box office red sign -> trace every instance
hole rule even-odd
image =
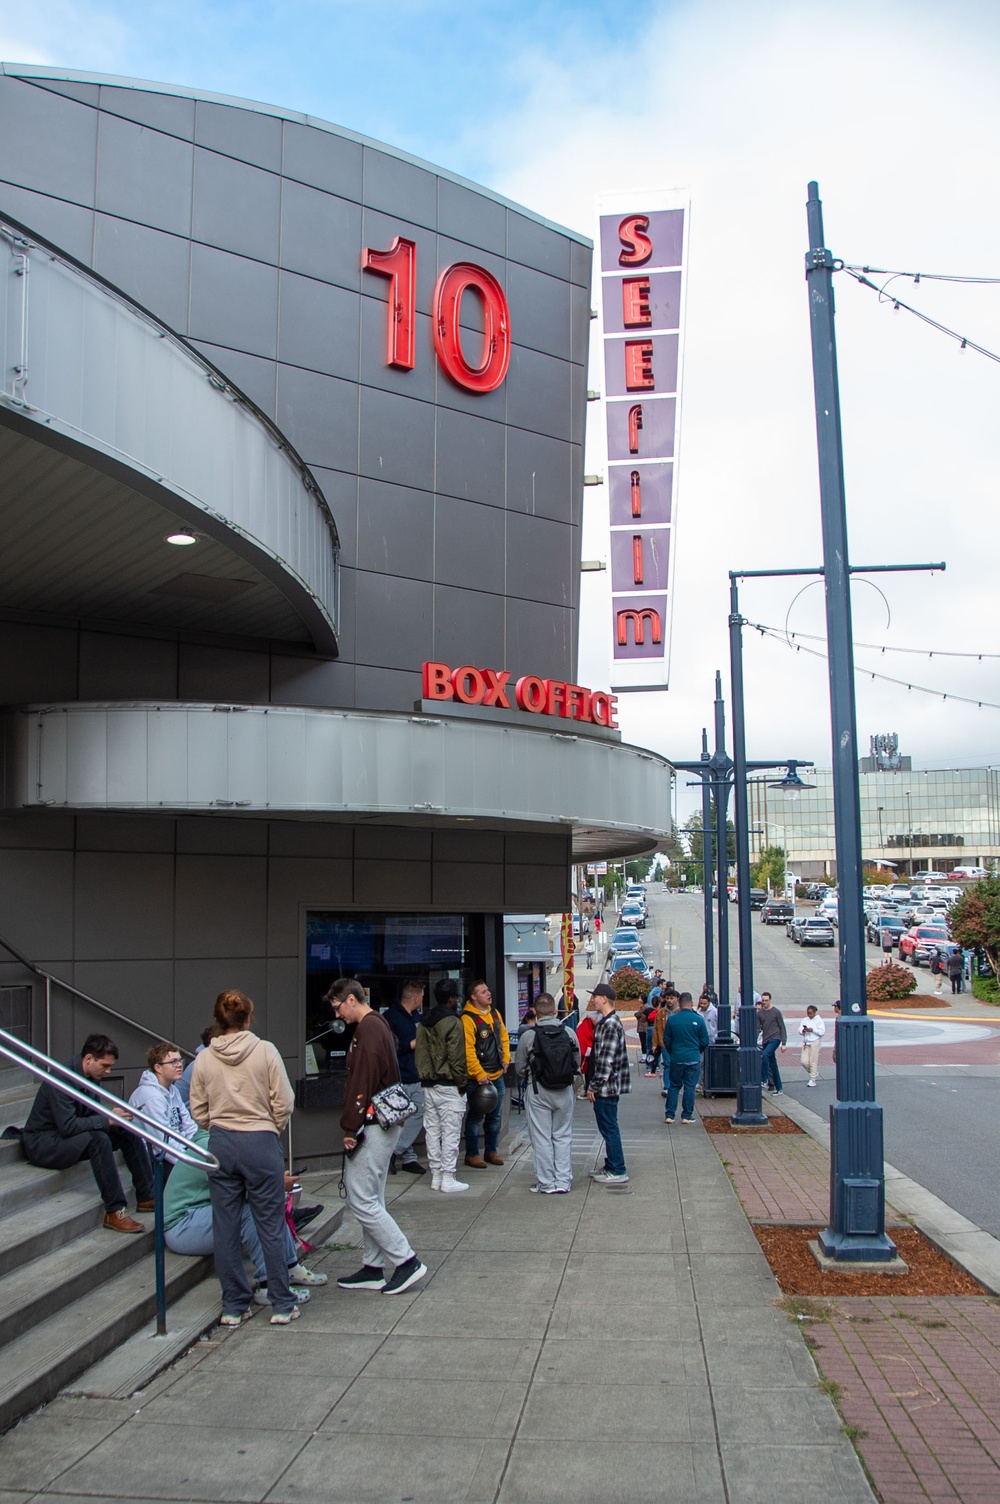
[[[669,662],[669,611],[672,587],[678,397],[680,384],[684,268],[688,210],[684,194],[647,192],[627,201],[621,194],[602,199],[599,206],[600,298],[610,540],[612,676],[615,689],[665,688]]]
[[[422,668],[424,702],[454,701],[460,704],[520,710],[529,714],[550,716],[583,722],[611,729],[617,729],[617,699],[613,694],[558,680],[525,675],[512,682],[508,671],[465,665],[453,669],[444,663],[427,661]]]

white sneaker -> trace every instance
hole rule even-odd
[[[806,1084],[808,1088],[816,1087],[819,1081],[810,1079]]]
[[[289,1270],[289,1279],[291,1283],[307,1286],[322,1286],[328,1283],[328,1276],[324,1273],[311,1270],[301,1264],[297,1264]]]
[[[463,1192],[469,1190],[469,1184],[457,1181],[455,1175],[442,1175],[441,1183],[439,1188],[441,1192],[446,1194]]]
[[[431,1189],[438,1192],[441,1188],[442,1177],[441,1172],[432,1172]]]
[[[621,1174],[614,1174],[610,1172],[603,1172],[591,1176],[596,1184],[613,1185],[621,1185],[629,1182],[629,1177],[627,1173]]]

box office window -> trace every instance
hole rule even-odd
[[[352,1030],[332,1030],[329,1007],[321,999],[332,983],[340,977],[353,977],[367,989],[372,1006],[382,1010],[398,997],[405,981],[412,979],[424,984],[430,1001],[437,981],[452,978],[458,982],[464,999],[474,979],[486,972],[485,916],[478,914],[387,914],[311,911],[306,919],[306,1037],[313,1049],[316,1067],[322,1070],[349,1045]]]

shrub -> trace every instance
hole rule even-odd
[[[872,968],[867,977],[867,996],[869,1001],[883,1001],[905,998],[917,988],[917,979],[913,972],[906,967],[894,962]]]
[[[636,970],[630,967],[623,967],[610,978],[610,983],[615,990],[619,999],[630,1000],[644,1000],[651,989],[653,983]]]

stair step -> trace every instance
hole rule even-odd
[[[40,1256],[9,1274],[0,1284],[0,1346],[5,1345],[105,1282],[116,1279],[125,1271],[151,1254],[155,1245],[151,1217],[142,1223],[149,1228],[144,1234],[123,1235],[100,1227],[77,1237],[73,1241]]]
[[[10,1213],[66,1189],[72,1188],[82,1181],[94,1184],[89,1162],[83,1161],[65,1170],[55,1170],[32,1166],[22,1159],[18,1162],[5,1164],[0,1171],[0,1217],[5,1217]]]
[[[46,1196],[3,1218],[0,1245],[0,1277],[8,1275],[41,1256],[66,1245],[76,1238],[97,1228],[103,1216],[103,1206],[96,1194],[96,1189],[92,1184]]]
[[[19,1139],[0,1139],[0,1168],[8,1164],[23,1162],[23,1152]],[[8,1125],[3,1123],[0,1131]],[[22,1126],[20,1123],[15,1126]]]
[[[153,1258],[145,1258],[110,1281],[87,1293],[6,1345],[0,1370],[0,1433],[7,1429],[25,1414],[52,1398],[65,1386],[151,1320],[155,1313],[155,1279]],[[212,1270],[212,1258],[190,1258],[167,1253],[166,1260],[168,1302],[176,1300],[204,1278]]]

